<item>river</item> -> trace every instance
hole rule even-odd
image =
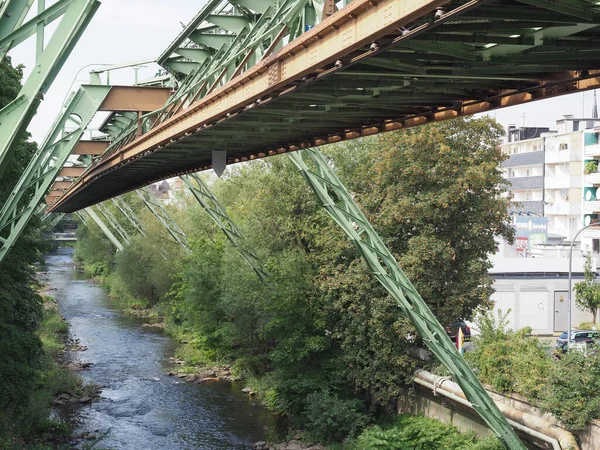
[[[49,272],[41,279],[48,282],[51,289],[49,293],[58,299],[61,312],[70,325],[71,336],[87,347],[87,351],[75,353],[78,360],[92,363],[91,367],[81,373],[85,380],[103,386],[101,398],[89,405],[61,412],[76,424],[77,432],[92,432],[107,436],[94,448],[126,450],[251,449],[253,442],[265,439],[265,434],[276,427],[276,419],[262,408],[253,404],[251,399],[234,383],[224,382],[191,384],[166,375],[172,367],[169,357],[173,355],[177,343],[157,329],[143,326],[143,320],[123,315],[117,302],[109,297],[101,285],[91,283],[85,273],[74,268],[71,248],[61,247],[54,253],[45,257]]]

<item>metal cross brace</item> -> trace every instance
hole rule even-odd
[[[124,229],[109,209],[104,204],[100,203],[96,205],[96,206],[106,219],[108,223],[117,233],[125,244],[130,244],[130,237],[126,230]]]
[[[262,282],[266,283],[268,278],[268,274],[264,269],[264,264],[255,253],[247,249],[245,245],[245,238],[211,190],[204,182],[198,174],[189,174],[180,177],[185,183],[194,196],[203,208],[220,228],[232,244],[241,255],[250,265]]]
[[[124,200],[119,197],[116,197],[111,199],[113,203],[132,225],[142,236],[147,237],[147,234],[143,227],[141,223],[138,219],[135,213],[128,204]]]
[[[85,210],[80,210],[82,211],[76,211],[75,213],[84,225],[89,228],[90,225],[89,224],[88,218],[86,216]]]
[[[80,87],[78,91],[72,94],[63,112],[57,119],[20,178],[0,210],[0,263],[13,245],[42,201],[44,196],[48,190],[82,136],[85,129],[109,91],[111,87],[86,85]]]
[[[167,230],[179,245],[183,248],[186,253],[191,254],[191,248],[189,247],[185,233],[181,229],[170,216],[160,201],[149,191],[147,187],[135,191],[149,209]]]
[[[288,154],[291,160],[315,193],[328,213],[343,230],[362,255],[373,274],[397,302],[401,310],[417,329],[427,346],[449,371],[479,415],[498,436],[506,447],[512,450],[526,450],[506,419],[495,404],[449,338],[446,332],[399,266],[392,254],[353,200],[352,197],[318,149],[308,149],[300,152]],[[313,169],[305,162],[304,155],[312,162]]]
[[[54,217],[50,223],[49,228],[52,229],[62,220],[65,215],[64,213],[57,213],[59,214],[54,214],[53,213]]]
[[[123,245],[111,231],[109,228],[93,209],[93,207],[89,207],[81,210],[88,214],[90,218],[94,221],[109,240],[117,249],[117,250],[121,251],[125,248]]]
[[[0,16],[0,61],[9,50],[36,32],[38,36],[37,54],[35,69],[28,77],[16,98],[10,103],[0,110],[0,175],[5,167],[6,157],[10,154],[12,146],[18,133],[26,128],[44,95],[47,91],[96,11],[100,4],[97,0],[60,0],[42,11],[38,11],[38,15],[23,25],[22,23],[31,5],[31,0],[10,0],[1,5]],[[44,48],[44,26],[61,15],[62,19]]]

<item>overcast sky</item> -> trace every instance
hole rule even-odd
[[[201,8],[204,1],[181,0],[168,2],[161,0],[103,0],[99,9],[47,94],[29,128],[34,140],[41,142],[60,110],[64,100],[74,81],[88,82],[90,67],[84,67],[93,64],[115,64],[156,58],[175,38],[182,29],[181,22],[187,24]],[[509,124],[532,126],[553,127],[556,120],[564,114],[583,115],[590,116],[592,107],[593,93],[587,92],[545,100],[495,111],[489,114],[494,117],[505,127]],[[14,64],[23,63],[26,67],[26,74],[33,65],[34,39],[30,40],[10,52]],[[129,69],[111,73],[111,83],[116,84],[133,84],[135,74]],[[140,78],[151,77],[158,69],[157,65],[151,64],[139,72]]]

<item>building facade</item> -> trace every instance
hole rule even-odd
[[[503,164],[505,178],[510,183],[509,192],[511,199],[510,213],[516,216],[520,215],[546,217],[548,221],[548,235],[555,240],[571,240],[582,226],[583,214],[583,155],[585,128],[588,124],[587,119],[578,119],[571,116],[563,116],[556,124],[556,129],[533,127],[509,127],[507,142],[502,145],[502,151],[509,157]]]

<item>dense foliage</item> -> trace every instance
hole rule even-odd
[[[437,450],[441,449],[448,450],[501,450],[505,447],[496,438],[477,439],[474,433],[462,434],[455,427],[444,424],[438,421],[421,417],[401,416],[393,423],[386,426],[374,426],[365,430],[355,441],[351,441],[348,445],[349,450]]]
[[[419,362],[410,351],[416,343],[406,337],[415,329],[400,313],[398,305],[373,278],[355,248],[322,209],[308,187],[285,155],[233,168],[213,186],[215,192],[246,237],[245,245],[262,259],[271,278],[265,286],[193,198],[182,193],[176,202],[167,206],[171,215],[186,233],[194,251],[187,257],[132,193],[125,197],[136,211],[149,237],[137,238],[114,258],[114,251],[95,225],[79,234],[78,260],[106,278],[115,294],[134,306],[153,306],[167,317],[168,331],[187,343],[178,354],[193,364],[232,363],[235,375],[247,377],[265,404],[316,435],[337,439],[356,432],[369,419],[366,410],[392,403]],[[487,275],[488,255],[495,250],[494,234],[512,238],[507,221],[507,199],[500,195],[504,188],[500,170],[502,156],[497,145],[502,129],[489,119],[450,121],[331,147],[325,154],[441,322],[447,324],[460,317],[469,319],[476,307],[489,305],[491,282]],[[122,215],[113,211],[124,227],[130,226]]]
[[[600,354],[594,346],[584,350],[572,350],[554,361],[547,345],[534,336],[528,336],[529,327],[515,332],[507,328],[507,313],[498,312],[497,316],[489,314],[478,317],[478,326],[480,333],[475,340],[474,350],[466,354],[466,358],[478,374],[481,380],[501,392],[521,394],[542,411],[551,413],[568,428],[575,430],[582,429],[589,420],[600,418]]]
[[[540,398],[549,374],[555,364],[549,356],[550,352],[548,344],[541,342],[537,337],[529,336],[530,328],[515,331],[507,329],[507,318],[508,312],[504,313],[498,310],[497,317],[491,314],[481,316],[478,321],[479,334],[475,339],[473,351],[467,353],[465,357],[477,370],[479,377],[497,390],[503,392],[515,392],[532,399]]]
[[[31,410],[34,394],[39,386],[43,355],[41,343],[36,331],[43,315],[41,299],[35,289],[35,280],[31,264],[39,259],[39,251],[46,246],[41,240],[39,219],[33,218],[19,240],[0,264],[0,353],[2,357],[0,361],[0,440],[14,438],[32,423],[23,420]],[[5,161],[5,168],[0,179],[0,206],[4,203],[36,149],[36,144],[27,141],[28,135],[23,133],[15,139],[11,152]],[[0,109],[12,100],[19,92],[22,73],[21,68],[13,68],[8,57],[0,63]]]

